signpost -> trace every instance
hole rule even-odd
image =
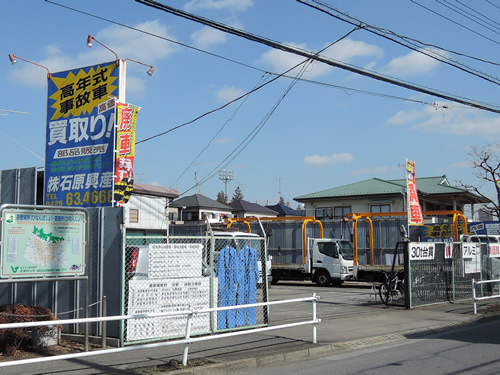
[[[88,215],[85,209],[49,209],[38,206],[5,205],[0,208],[0,214],[2,219],[1,230],[1,257],[0,278],[34,278],[55,276],[66,277],[87,275],[87,231]]]

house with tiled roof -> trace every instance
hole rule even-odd
[[[282,204],[279,203],[275,205],[266,205],[265,207],[277,212],[279,217],[290,217],[303,216],[303,212],[300,210],[292,209],[292,208]]]
[[[164,230],[168,227],[167,212],[171,221],[173,216],[176,216],[176,209],[169,207],[168,203],[179,196],[178,190],[155,185],[150,185],[138,183],[134,183],[132,194],[128,203],[124,205],[124,223],[128,229],[145,229]]]
[[[205,221],[207,218],[209,222],[214,223],[223,221],[222,216],[230,216],[232,213],[232,207],[229,206],[207,197],[201,194],[196,194],[184,197],[177,199],[172,202],[172,206],[177,207],[180,213],[180,219],[185,222],[188,221]]]
[[[256,203],[252,203],[244,200],[236,200],[228,204],[233,210],[233,216],[236,218],[253,217],[277,217],[278,213],[275,211],[264,206],[262,206]]]
[[[346,213],[356,213],[406,212],[407,197],[406,190],[406,179],[388,180],[377,178],[372,178],[358,182],[307,194],[294,198],[294,200],[305,204],[305,216],[314,216],[319,219],[342,219]],[[462,188],[451,185],[445,176],[415,178],[420,205],[423,211],[433,211],[456,210],[464,212],[466,205],[487,203],[483,198]]]

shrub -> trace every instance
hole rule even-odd
[[[50,309],[38,306],[26,306],[19,304],[13,305],[5,304],[0,306],[0,324],[38,321],[55,320],[55,318]],[[27,334],[28,328],[10,328],[6,329],[0,329],[0,350],[4,355],[13,356],[17,350],[30,336]],[[48,327],[46,326],[32,327],[42,334],[47,331]],[[62,325],[57,328],[62,329]]]

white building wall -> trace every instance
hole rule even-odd
[[[129,201],[124,208],[124,218],[125,224],[128,228],[155,229],[167,229],[167,219],[166,215],[167,211],[166,206],[167,202],[167,198],[163,197],[157,197],[138,195],[132,195]],[[138,209],[138,223],[130,222],[131,215],[129,211]]]
[[[351,207],[351,213],[363,213],[370,212],[370,206],[372,205],[389,204],[391,208],[391,212],[402,212],[406,211],[405,202],[403,199],[403,195],[400,197],[374,198],[360,199],[354,198],[343,200],[330,200],[326,199],[322,200],[317,200],[305,203],[306,216],[315,216],[315,209],[320,208],[327,208],[342,207]]]

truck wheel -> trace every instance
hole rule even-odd
[[[330,285],[331,283],[331,279],[329,275],[326,271],[319,271],[316,273],[315,280],[316,284],[321,287],[326,287]]]

